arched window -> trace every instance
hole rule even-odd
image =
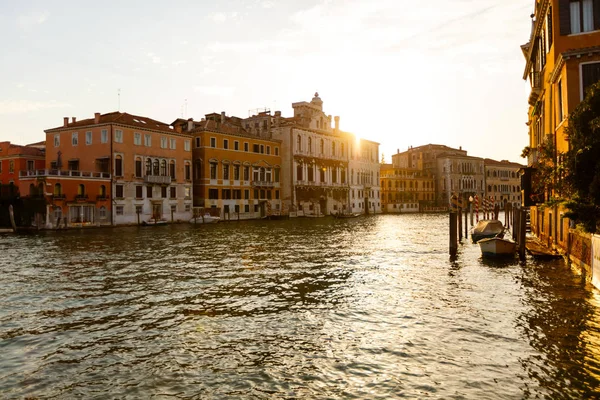
[[[167,176],[167,163],[165,159],[161,160],[161,168],[160,175],[163,176]]]
[[[119,155],[117,155],[115,159],[115,176],[123,176],[123,161],[121,156]]]
[[[185,176],[185,180],[191,180],[191,166],[189,162],[185,162],[184,169]]]
[[[56,183],[54,186],[54,195],[55,197],[59,197],[62,196],[62,188],[60,183]]]
[[[78,185],[78,192],[77,196],[82,198],[85,197],[85,186],[83,184],[79,184],[81,185]]]
[[[104,198],[106,197],[106,187],[105,185],[101,185],[99,188],[99,197]]]
[[[488,192],[491,192],[492,190],[492,186],[490,185],[488,185]]]
[[[152,175],[152,161],[149,157],[147,160],[146,158],[146,175]]]
[[[99,209],[99,219],[103,220],[107,218],[107,210],[105,206],[101,206]]]
[[[265,180],[266,182],[265,173],[265,168],[261,167],[260,170],[260,176],[259,180],[264,182]]]
[[[29,190],[29,194],[30,196],[34,196],[36,193],[37,192],[36,189],[35,185],[32,183],[31,185],[30,183]]]
[[[171,160],[169,164],[169,174],[171,178],[171,179],[175,180],[175,161],[173,160]]]
[[[297,180],[299,181],[303,180],[302,171],[302,165],[300,164],[298,165],[297,166]]]
[[[135,176],[139,178],[140,177],[142,177],[142,160],[140,157],[136,157],[135,162]]]
[[[156,176],[160,175],[159,159],[155,159],[153,162],[153,175],[157,175]]]
[[[298,135],[297,138],[297,149],[298,151],[302,151],[302,140],[301,135]]]
[[[198,160],[195,161],[194,174],[194,179],[200,179],[201,175],[201,162]]]

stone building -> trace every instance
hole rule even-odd
[[[502,207],[508,203],[513,206],[517,206],[521,204],[521,180],[519,172],[524,166],[520,164],[510,162],[506,160],[498,161],[484,158],[485,168],[485,194],[487,198],[493,198],[496,204],[498,204]]]

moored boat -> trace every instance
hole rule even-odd
[[[221,218],[217,216],[213,216],[207,213],[203,216],[200,216],[193,218],[189,221],[190,223],[199,224],[204,224],[215,223],[220,222]]]
[[[501,257],[514,255],[516,251],[516,243],[512,241],[502,238],[494,237],[492,238],[487,238],[479,240],[478,243],[482,252],[482,256],[487,257]]]
[[[347,213],[349,214],[343,213],[334,214],[336,213],[332,214],[333,217],[339,219],[355,218],[360,216],[362,214],[356,213]]]
[[[492,238],[497,236],[503,233],[504,227],[501,221],[497,220],[482,220],[477,223],[477,225],[472,229],[471,236],[473,243],[476,243],[483,239],[488,238]]]

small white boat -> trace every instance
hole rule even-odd
[[[478,243],[482,239],[495,237],[499,235],[504,231],[504,227],[501,221],[497,220],[480,220],[477,224],[472,230],[471,235],[473,243]]]
[[[200,216],[193,218],[189,221],[190,223],[199,224],[218,223],[221,219],[220,217],[209,215],[211,214],[205,214],[204,216]]]
[[[496,237],[492,238],[487,238],[479,240],[478,243],[482,252],[482,256],[487,257],[491,257],[510,256],[515,254],[516,250],[516,243],[512,241],[505,239]]]
[[[156,219],[152,218],[147,221],[143,221],[142,224],[142,225],[147,226],[153,226],[164,225],[168,223],[169,222],[165,219]]]

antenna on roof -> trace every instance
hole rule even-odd
[[[120,94],[121,90],[119,87],[118,92],[118,110],[120,113]]]

